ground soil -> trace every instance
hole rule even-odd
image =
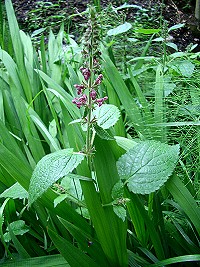
[[[179,50],[183,50],[191,43],[199,45],[196,50],[200,51],[200,37],[199,24],[194,15],[195,4],[195,0],[156,0],[127,0],[126,2],[130,4],[135,4],[145,8],[152,8],[155,6],[161,8],[164,2],[162,14],[164,18],[170,26],[181,23],[185,23],[185,27],[182,28],[171,33],[173,42],[178,45]],[[12,0],[16,13],[18,21],[23,29],[26,30],[28,19],[28,15],[30,11],[36,9],[38,0]],[[87,0],[68,0],[64,1],[54,0],[48,1],[54,3],[59,3],[61,9],[66,10],[67,13],[66,16],[73,14],[76,12],[80,12],[85,10],[87,6],[91,1]],[[115,6],[119,6],[121,1],[111,1],[101,0],[101,5],[105,6],[111,3]],[[132,10],[129,15],[129,19],[131,16],[134,20],[134,11]],[[51,11],[45,15],[47,16],[51,16],[53,11]],[[78,18],[75,17],[73,22],[76,23]]]

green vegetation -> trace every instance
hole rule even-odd
[[[169,27],[160,19],[157,28],[151,28],[151,20],[145,25],[140,21],[132,23],[123,19],[125,15],[117,11],[135,7],[142,13],[146,12],[138,6],[124,4],[112,10],[110,5],[107,9],[101,9],[99,1],[95,1],[97,9],[90,5],[84,14],[88,23],[83,38],[77,43],[61,26],[57,35],[50,30],[47,46],[42,35],[37,46],[28,34],[20,30],[16,19],[11,0],[5,0],[8,25],[1,14],[0,83],[0,260],[1,266],[51,266],[92,267],[103,266],[114,267],[165,266],[175,264],[199,265],[200,257],[199,163],[200,159],[199,104],[199,53],[192,53],[196,45],[191,44],[185,52],[179,52],[176,44],[169,41],[170,32],[184,26],[180,24]],[[108,14],[117,17],[115,25],[107,24],[109,19]]]

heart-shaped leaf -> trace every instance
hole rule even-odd
[[[29,192],[29,205],[30,205],[38,198],[55,182],[59,179],[65,176],[69,173],[71,172],[80,164],[84,157],[84,155],[79,153],[75,153],[74,154],[73,149],[63,149],[47,155],[42,158],[37,164],[30,181]]]
[[[135,146],[122,156],[119,159],[117,163],[117,168],[121,179],[125,179],[128,186],[129,190],[135,193],[142,194],[148,194],[155,191],[161,187],[167,180],[172,173],[174,169],[178,159],[179,153],[179,145],[170,146],[166,144],[156,141],[144,141]]]
[[[96,117],[98,126],[99,126],[104,129],[108,129],[115,124],[118,120],[120,116],[120,112],[118,108],[115,106],[111,104],[104,104],[101,106],[96,108],[93,112],[93,116]]]

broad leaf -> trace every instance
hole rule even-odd
[[[128,30],[132,28],[132,25],[130,23],[126,22],[124,24],[120,25],[117,27],[109,30],[107,33],[108,36],[116,35],[127,32]]]
[[[193,64],[188,60],[184,60],[186,61],[182,61],[179,66],[179,69],[181,73],[184,77],[188,77],[192,76],[192,75],[194,71],[194,66],[195,68],[194,64]]]
[[[64,177],[65,176],[69,173],[73,171],[80,163],[83,160],[84,156],[83,154],[75,153],[74,154],[73,149],[64,149],[47,155],[40,160],[36,166],[30,181],[29,192],[29,205],[30,205],[38,198],[55,182],[60,178]]]
[[[3,198],[7,198],[18,199],[16,198],[23,199],[28,198],[28,192],[18,183],[16,183],[7,189],[1,194],[0,193],[0,198],[5,197]]]
[[[99,126],[104,129],[108,129],[115,124],[118,120],[120,115],[120,111],[119,110],[116,106],[109,104],[104,104],[100,107],[98,107],[94,110],[93,115],[94,116],[96,117],[98,126]]]
[[[166,144],[156,141],[145,141],[140,143],[131,149],[118,160],[117,165],[119,175],[121,179],[125,179],[129,189],[131,191],[134,193],[143,194],[148,194],[155,191],[161,187],[167,180],[172,173],[175,167],[179,154],[179,145],[170,146]]]

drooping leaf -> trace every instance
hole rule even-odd
[[[107,33],[108,36],[116,35],[127,32],[128,30],[132,28],[132,25],[130,23],[126,22],[125,23],[120,25],[115,28],[109,30]]]
[[[29,229],[27,226],[26,226],[24,221],[22,220],[17,220],[19,221],[15,221],[11,223],[10,224],[9,226],[12,231],[14,235],[22,235],[30,230]],[[9,234],[9,230],[7,227],[7,231],[4,235],[4,238],[5,242],[9,242],[11,239],[10,232]]]
[[[120,111],[119,110],[116,106],[109,104],[104,104],[100,107],[98,107],[94,110],[93,115],[94,116],[96,117],[98,126],[99,126],[104,129],[108,129],[115,124],[118,120],[120,115]]]
[[[122,219],[123,223],[125,221],[126,217],[126,209],[124,207],[120,206],[115,206],[114,204],[113,209],[113,210],[117,216],[121,219]]]
[[[30,205],[38,198],[55,182],[60,178],[64,177],[65,176],[69,173],[73,171],[80,163],[83,160],[84,156],[83,154],[75,153],[74,154],[73,149],[63,149],[47,155],[40,160],[36,166],[36,167],[33,173],[30,181],[29,192],[29,205]]]
[[[172,173],[175,167],[176,163],[178,159],[179,151],[179,145],[170,146],[166,144],[156,141],[145,141],[140,143],[131,149],[120,158],[117,163],[118,172],[121,178],[126,180],[129,190],[134,193],[143,194],[148,194],[155,191],[161,187],[167,180]]]
[[[28,198],[28,192],[18,183],[16,183],[7,189],[1,194],[0,193],[0,198],[5,197],[3,198],[7,198],[18,199],[16,198],[23,199]]]

